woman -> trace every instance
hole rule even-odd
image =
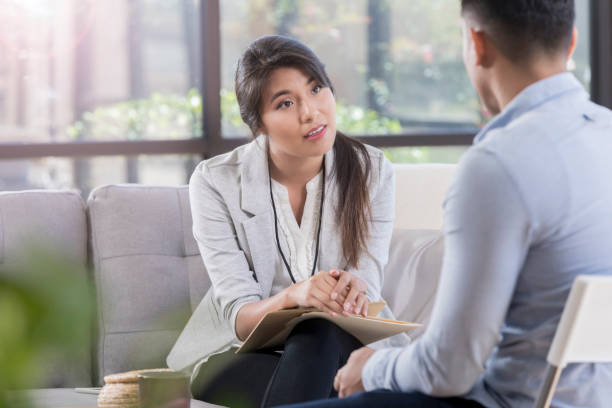
[[[235,88],[242,118],[256,137],[254,141],[231,152],[200,163],[189,182],[194,231],[212,286],[194,313],[168,358],[169,366],[176,369],[194,368],[192,391],[195,398],[224,405],[240,404],[269,406],[333,396],[333,377],[353,350],[363,345],[353,337],[325,319],[312,319],[297,325],[286,341],[283,353],[267,352],[235,355],[230,348],[243,341],[266,313],[290,307],[315,307],[333,315],[366,314],[369,302],[379,300],[394,215],[394,180],[391,165],[379,150],[366,146],[336,131],[335,103],[332,86],[319,59],[302,43],[286,37],[268,36],[254,41],[242,55],[236,71]],[[388,308],[382,314],[392,317]]]

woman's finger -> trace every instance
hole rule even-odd
[[[309,279],[315,284],[316,284],[319,289],[327,293],[329,298],[337,282],[337,280],[331,276],[331,274],[324,271],[321,271]]]
[[[320,289],[326,292],[328,297],[336,302],[342,307],[346,296],[348,294],[348,290],[344,290],[333,299],[331,295],[337,283],[337,279],[334,277],[334,273],[338,270],[332,270],[328,273],[319,273],[315,275],[317,284]],[[336,272],[335,276],[339,275]]]
[[[344,289],[339,295],[336,299],[336,302],[340,304],[341,305],[343,305],[350,290],[350,286],[348,286],[344,288]]]
[[[367,299],[364,293],[359,293],[356,300],[355,313],[356,314],[360,314],[363,316],[367,315],[363,312],[367,307],[367,303],[366,305]]]
[[[353,287],[352,286],[346,298],[343,309],[344,311],[345,312],[349,314],[353,312],[356,303],[356,299],[360,292],[357,288]]]
[[[322,277],[326,285],[328,285],[330,294],[335,286],[336,286],[337,282],[337,278],[330,272],[331,273],[327,273],[324,275]]]
[[[323,312],[327,313],[332,316],[336,317],[338,314],[318,299],[314,297],[308,302],[312,305],[311,306],[316,308]]]
[[[364,302],[364,303],[362,306],[362,313],[364,317],[368,315],[369,300],[365,294],[363,294]]]
[[[349,272],[341,271],[336,284],[332,291],[331,295],[331,299],[335,300],[344,289],[346,287],[350,284],[352,276]]]
[[[328,294],[316,287],[312,287],[310,291],[311,297],[315,298],[319,303],[324,305],[324,306],[333,313],[329,314],[336,315],[341,314],[343,309],[341,305],[334,301],[330,300]]]

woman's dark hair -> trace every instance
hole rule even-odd
[[[571,41],[571,35],[575,18],[575,5],[573,0],[461,0],[462,13],[468,12],[473,14],[477,20],[487,28],[495,44],[507,57],[516,62],[523,61],[536,53],[542,52],[553,54],[567,50]]]
[[[238,62],[235,78],[235,89],[242,119],[249,127],[255,137],[262,124],[261,116],[262,96],[272,72],[281,67],[289,67],[296,68],[326,87],[333,88],[322,63],[309,48],[297,40],[281,36],[265,36],[256,40],[249,45]],[[365,145],[337,131],[334,146],[335,159],[332,174],[338,186],[338,206],[335,210],[337,219],[340,226],[344,256],[351,267],[357,267],[361,254],[367,251],[367,241],[369,237],[371,213],[369,191],[369,182],[371,170],[371,160]]]

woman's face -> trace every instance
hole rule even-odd
[[[264,90],[262,99],[261,116],[263,124],[260,132],[268,135],[272,153],[286,155],[296,158],[304,158],[322,156],[332,148],[336,134],[335,100],[330,88],[324,86],[295,68],[278,68],[271,74],[267,85]]]

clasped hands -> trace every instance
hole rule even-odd
[[[367,284],[363,281],[349,272],[332,268],[329,272],[325,271],[320,271],[307,280],[299,282],[292,286],[292,291],[291,296],[297,305],[303,307],[315,307],[335,317],[339,315],[348,316],[354,314],[360,314],[366,317],[368,308],[368,300],[366,296]]]

